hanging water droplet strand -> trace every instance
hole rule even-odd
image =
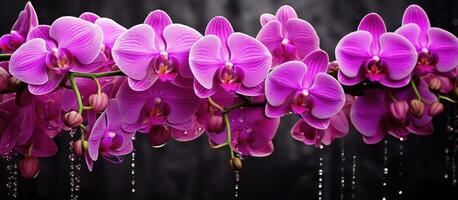
[[[321,144],[320,143],[319,150],[319,161],[318,178],[319,176],[318,183],[318,200],[322,200],[323,198],[323,167],[324,163],[323,152],[324,146]]]
[[[341,158],[340,177],[340,184],[341,188],[340,195],[340,200],[344,200],[345,194],[344,196],[345,190],[345,170],[345,153],[344,144],[344,140],[342,137],[341,142],[341,152],[340,154]]]
[[[10,199],[16,199],[18,194],[17,188],[18,184],[18,180],[17,163],[16,159],[17,153],[12,151],[5,156],[5,159],[7,163],[6,168],[7,176],[8,176],[6,185],[7,191],[7,197]]]
[[[352,160],[353,158],[352,163],[352,180],[351,184],[352,184],[351,186],[352,192],[351,196],[353,200],[356,199],[356,177],[357,179],[356,175],[357,165],[356,161],[357,157],[356,155],[353,155]]]
[[[400,185],[397,187],[399,188],[398,193],[400,199],[403,199],[404,192],[403,191],[403,160],[404,154],[403,147],[403,143],[405,140],[406,139],[402,137],[400,138],[399,151],[399,161],[398,172],[398,176],[400,181]]]
[[[136,152],[134,147],[131,154],[131,192],[134,193],[135,193],[136,189],[135,191],[135,162]],[[135,140],[135,136],[132,137],[132,141],[134,144]]]
[[[69,151],[70,151],[69,158],[69,164],[70,162],[69,171],[69,175],[70,179],[69,183],[70,187],[70,200],[77,200],[79,199],[79,195],[80,185],[79,186],[80,181],[79,172],[81,168],[81,163],[78,162],[78,159],[74,152],[74,146],[73,148],[74,143],[75,133],[75,129],[70,130],[70,134]]]
[[[453,130],[450,136],[451,137],[450,142],[451,140],[452,149],[453,147],[451,158],[452,181],[452,185],[454,186],[457,185],[456,168],[456,159],[458,148],[458,115],[456,111],[457,110],[457,106],[455,105],[453,110],[454,110],[453,116],[454,114]]]
[[[444,179],[447,181],[449,177],[450,165],[450,160],[451,162],[450,155],[450,151],[449,149],[450,143],[452,139],[453,134],[453,130],[452,123],[453,123],[452,116],[455,115],[447,111],[447,119],[446,123],[447,125],[445,129],[446,134],[447,138],[447,143],[445,144],[444,151],[445,162],[444,173]]]
[[[384,152],[383,159],[383,166],[382,183],[382,200],[386,200],[387,185],[387,177],[389,172],[388,169],[388,141],[386,138],[384,141],[384,147],[383,154]]]

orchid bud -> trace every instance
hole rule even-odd
[[[152,147],[157,148],[164,146],[169,140],[171,136],[171,130],[167,126],[161,125],[156,125],[151,128],[149,132],[149,142]]]
[[[440,114],[444,111],[444,107],[442,103],[438,102],[435,102],[431,104],[428,111],[428,114],[432,116],[436,116]]]
[[[33,178],[37,176],[39,172],[39,161],[36,157],[30,156],[31,157],[26,157],[20,160],[18,164],[18,168],[20,173],[21,173],[24,178]]]
[[[75,111],[70,111],[64,115],[64,121],[65,125],[71,128],[77,127],[78,126],[83,122],[83,118],[81,114]]]
[[[7,71],[1,67],[0,68],[0,91],[3,90],[4,90],[8,89],[9,75]]]
[[[107,95],[108,94],[102,93],[98,94],[92,94],[89,98],[89,103],[92,107],[93,110],[97,112],[101,112],[102,111],[107,107],[109,99]]]
[[[88,151],[88,147],[89,145],[87,140],[83,140],[82,143],[82,148],[84,152],[87,152]]]
[[[21,81],[12,76],[10,76],[8,80],[8,89],[11,90],[15,90],[13,91],[17,90],[22,83]]]
[[[430,79],[428,83],[430,89],[434,90],[438,90],[437,91],[441,89],[441,82],[439,78],[435,77],[431,79]]]
[[[337,73],[338,69],[339,69],[339,65],[338,65],[337,61],[333,61],[329,63],[328,66],[327,72],[330,73]]]
[[[73,144],[73,152],[74,152],[76,156],[81,157],[83,155],[84,151],[82,145],[82,141],[81,139],[76,141]]]
[[[409,106],[407,102],[405,101],[396,101],[398,102],[391,103],[390,106],[390,110],[394,118],[399,119],[397,120],[402,120],[406,119],[407,114],[409,110]]]
[[[425,109],[424,104],[420,101],[421,100],[415,99],[410,102],[410,110],[412,114],[416,117],[422,117],[424,114]]]
[[[234,157],[229,160],[229,164],[234,171],[240,171],[242,168],[243,167],[241,159],[237,157]]]
[[[455,87],[453,91],[454,91],[455,95],[458,96],[458,87]]]
[[[211,116],[208,122],[207,123],[206,128],[209,132],[218,133],[222,133],[220,132],[224,131],[225,127],[223,123],[223,118],[220,116]]]

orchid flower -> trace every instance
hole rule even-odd
[[[234,92],[248,96],[257,96],[262,94],[262,84],[271,66],[271,55],[266,47],[261,43],[248,35],[241,33],[234,33],[232,26],[226,18],[218,16],[212,19],[208,24],[205,32],[205,36],[199,40],[192,46],[189,57],[189,62],[192,73],[195,77],[194,86],[196,94],[202,98],[210,97],[218,91]]]
[[[296,61],[290,61],[277,67],[267,76],[265,84],[265,90],[266,98],[268,103],[266,107],[266,116],[274,118],[279,118],[291,112],[300,116],[311,126],[318,129],[326,129],[329,125],[330,117],[338,113],[344,105],[345,101],[345,97],[343,89],[336,79],[326,73],[328,61],[328,56],[324,51],[318,50],[309,54],[302,62]]]
[[[285,5],[279,8],[275,16],[267,13],[261,15],[260,20],[262,27],[257,36],[257,39],[267,46],[267,47],[273,56],[273,65],[275,66],[291,60],[302,60],[305,56],[311,52],[319,49],[319,38],[312,25],[306,21],[298,18],[294,9],[287,5]]]
[[[449,72],[455,69],[458,64],[458,39],[456,36],[449,32],[440,28],[431,27],[427,14],[419,5],[411,5],[405,10],[402,22],[402,26],[395,32],[406,37],[415,48],[418,53],[418,59],[416,63],[415,72],[418,74],[422,75],[426,73],[436,72],[441,73]]]
[[[408,84],[411,78],[411,73],[415,66],[417,59],[417,53],[414,46],[406,39],[400,35],[393,33],[387,33],[383,19],[378,14],[372,13],[365,16],[361,21],[359,25],[358,30],[347,35],[342,38],[337,45],[335,51],[336,59],[340,67],[338,74],[339,81],[344,85],[355,85],[367,79],[371,82],[375,82],[391,88],[397,88],[402,87]]]
[[[389,134],[397,138],[406,138],[409,133],[420,135],[428,135],[433,133],[432,117],[426,114],[420,117],[414,116],[407,108],[404,113],[393,112],[390,108],[390,104],[400,101],[410,102],[410,100],[418,98],[411,87],[404,88],[391,91],[391,93],[387,90],[374,89],[370,90],[363,96],[357,98],[352,107],[350,116],[353,125],[362,135],[365,143],[372,144],[379,142],[388,134]],[[436,95],[429,91],[427,84],[421,79],[418,86],[419,93],[425,101],[425,110],[429,109],[430,104],[437,101]]]
[[[242,109],[239,109],[229,113],[230,126],[231,130],[231,145],[235,152],[248,156],[260,157],[264,157],[269,155],[273,152],[274,148],[272,141],[278,128],[280,123],[280,119],[271,119],[264,116],[262,108],[246,108]],[[208,133],[210,142],[213,146],[223,144],[227,142],[227,129],[223,133]]]
[[[121,86],[117,95],[119,106],[122,111],[121,115],[123,122],[123,129],[129,132],[133,132],[138,131],[142,133],[150,133],[150,137],[155,137],[153,146],[159,147],[166,143],[171,136],[171,132],[175,129],[186,131],[194,128],[192,117],[200,105],[200,99],[194,93],[192,88],[188,88],[180,87],[168,82],[159,82],[148,89],[144,91],[135,91],[129,87],[126,80]],[[181,135],[177,133],[176,135]]]
[[[24,43],[26,42],[27,37],[29,33],[34,27],[38,26],[38,18],[34,8],[31,2],[28,2],[25,6],[24,10],[20,12],[18,18],[14,24],[10,33],[3,35],[0,39],[0,48],[2,53],[12,53]]]
[[[92,127],[92,129],[88,138],[88,146],[89,144],[88,153],[89,156],[86,155],[86,160],[89,168],[92,172],[92,161],[96,161],[100,155],[105,158],[111,160],[111,157],[116,157],[128,154],[132,151],[133,147],[132,140],[134,133],[124,131],[122,128],[122,122],[121,113],[119,109],[117,100],[112,99],[109,104],[104,113],[100,116]]]
[[[32,30],[28,37],[28,41],[24,44],[11,56],[9,68],[11,74],[16,78],[28,84],[29,91],[33,94],[38,95],[46,94],[57,88],[64,78],[67,72],[85,72],[93,70],[100,66],[90,64],[99,58],[99,52],[102,46],[103,38],[102,30],[96,25],[81,19],[72,17],[61,17],[50,26],[41,25]]]
[[[192,28],[181,24],[173,24],[169,16],[164,11],[156,10],[149,14],[144,23],[133,27],[121,35],[115,42],[112,49],[112,55],[115,62],[119,69],[127,75],[130,87],[136,91],[143,91],[148,89],[158,80],[175,82],[182,78],[191,79],[192,74],[189,68],[188,59],[190,48],[198,39],[202,37],[201,34]]]

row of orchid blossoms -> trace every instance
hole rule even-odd
[[[93,13],[84,13],[78,17],[65,16],[57,19],[50,25],[40,24],[31,2],[27,4],[9,33],[0,38],[0,74],[0,154],[5,155],[15,152],[23,155],[18,168],[24,177],[34,177],[39,171],[39,158],[54,155],[58,150],[53,138],[73,130],[80,138],[73,143],[73,152],[86,161],[88,169],[92,171],[94,161],[103,158],[114,162],[133,150],[132,138],[137,134],[146,135],[152,147],[163,147],[170,139],[184,142],[193,140],[205,134],[212,148],[228,147],[231,157],[229,162],[234,171],[242,168],[241,156],[263,157],[270,155],[274,149],[273,141],[282,116],[293,114],[300,118],[289,132],[293,138],[308,145],[329,145],[334,139],[344,137],[352,125],[360,134],[366,144],[378,143],[388,135],[404,140],[409,134],[428,135],[433,133],[432,119],[444,111],[444,102],[456,103],[458,97],[457,76],[458,54],[458,40],[456,36],[440,28],[431,27],[425,11],[417,5],[411,5],[405,10],[400,27],[392,33],[387,31],[383,20],[377,13],[370,13],[361,20],[357,30],[346,35],[339,41],[335,50],[336,61],[330,62],[327,53],[320,49],[320,40],[312,25],[298,16],[293,8],[287,5],[280,7],[276,14],[262,14],[260,20],[261,28],[256,38],[234,30],[227,18],[217,16],[210,20],[203,34],[188,26],[173,22],[166,12],[159,10],[151,11],[143,23],[127,29],[109,18],[100,17]]]

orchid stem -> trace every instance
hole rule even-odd
[[[113,71],[100,73],[86,73],[72,72],[71,74],[75,75],[73,76],[75,77],[90,78],[94,79],[95,78],[99,78],[111,76],[123,76],[125,75],[122,71],[118,70],[117,71]]]
[[[224,112],[223,115],[224,121],[225,121],[227,136],[227,145],[229,146],[231,158],[234,158],[235,157],[233,149],[231,142],[231,129],[229,120],[228,115],[228,114]]]
[[[208,100],[211,105],[216,108],[222,112],[225,112],[225,109],[214,101],[211,97],[208,97]]]
[[[438,98],[441,99],[448,101],[452,103],[458,103],[458,102],[448,97],[440,95],[438,95]]]
[[[410,83],[413,90],[416,95],[418,100],[421,101],[422,101],[422,98],[420,94],[414,81],[415,80],[411,80]]]
[[[75,81],[75,77],[74,73],[70,73],[69,78],[71,85],[77,98],[78,106],[78,113],[82,113],[84,107],[82,101],[81,95],[77,85]]]
[[[97,93],[100,94],[101,94],[102,90],[101,92],[101,87],[100,83],[97,78],[92,78],[96,84],[97,88]]]
[[[0,61],[9,61],[12,54],[0,54]]]

